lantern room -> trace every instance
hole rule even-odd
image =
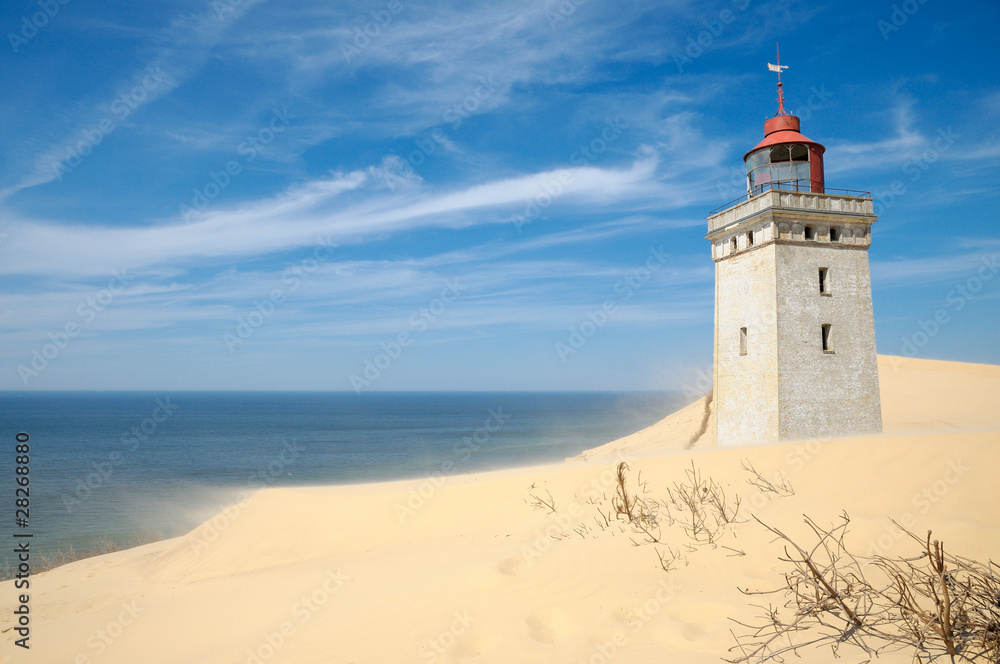
[[[779,114],[764,122],[765,138],[744,156],[746,166],[748,193],[752,196],[770,188],[823,193],[825,184],[823,160],[824,146],[800,134],[800,120],[796,116],[785,114],[779,105]]]
[[[824,146],[807,138],[800,133],[800,121],[798,117],[786,113],[783,106],[784,101],[781,78],[782,69],[787,69],[787,65],[780,65],[780,50],[777,54],[777,64],[768,64],[769,71],[778,73],[777,90],[778,110],[774,117],[767,119],[764,123],[765,138],[754,148],[743,156],[746,166],[748,195],[752,197],[768,189],[780,189],[824,193],[825,186],[823,160]]]

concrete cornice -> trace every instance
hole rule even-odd
[[[831,223],[848,223],[869,225],[878,219],[873,211],[873,202],[871,198],[778,190],[770,190],[708,217],[708,240],[746,223],[754,223],[769,215],[777,221],[808,217],[820,223],[827,219]]]
[[[713,261],[717,263],[723,261],[732,259],[749,254],[762,248],[769,247],[773,245],[790,245],[805,246],[815,248],[842,250],[855,250],[868,251],[870,246],[866,244],[843,244],[836,242],[809,240],[781,239],[769,240],[741,250],[734,254],[729,254],[714,258]]]

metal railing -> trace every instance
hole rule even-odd
[[[810,181],[798,179],[796,180],[775,181],[755,186],[752,192],[724,204],[712,210],[707,216],[711,216],[721,211],[745,201],[749,200],[769,190],[794,191],[808,193],[821,193],[812,191]],[[870,191],[866,191],[824,187],[822,194],[842,195],[863,198],[872,198]]]

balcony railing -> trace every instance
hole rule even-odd
[[[792,191],[806,193],[821,193],[812,191],[809,181],[799,180],[790,180],[786,181],[774,181],[756,186],[752,192],[724,204],[712,210],[708,216],[712,216],[721,211],[760,195],[765,192],[771,190]],[[822,193],[826,194],[847,196],[863,198],[872,198],[871,193],[866,191],[844,189],[825,187]]]

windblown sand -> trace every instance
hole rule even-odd
[[[732,449],[715,449],[709,429],[686,449],[702,423],[705,405],[699,401],[647,429],[559,464],[447,478],[439,487],[427,480],[335,487],[264,490],[185,536],[74,563],[31,578],[31,651],[14,647],[14,582],[0,583],[0,621],[4,643],[0,661],[87,663],[314,662],[719,662],[734,644],[731,618],[747,621],[759,613],[738,589],[771,589],[781,582],[780,547],[750,516],[805,539],[804,514],[830,525],[846,510],[851,519],[847,543],[860,554],[912,555],[918,547],[891,526],[890,516],[923,536],[930,528],[951,552],[983,561],[1000,553],[1000,367],[879,357],[885,435]],[[742,500],[738,522],[713,545],[692,546],[678,525],[662,527],[662,544],[649,544],[613,515],[614,470],[620,458],[629,461],[631,481],[641,476],[649,496],[659,498],[694,465]],[[791,497],[772,497],[747,484],[744,458],[769,477],[780,471],[796,491]],[[804,662],[829,662],[829,647],[800,650]],[[672,572],[663,571],[658,555],[669,549],[682,553]],[[864,653],[843,646],[843,662],[865,662]],[[885,655],[879,661],[910,662],[910,652]],[[537,499],[555,504],[555,512],[533,506]]]

